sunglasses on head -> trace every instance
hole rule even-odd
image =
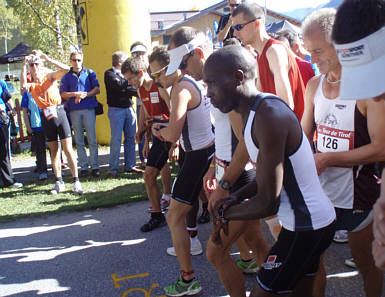
[[[260,18],[256,18],[243,24],[239,24],[235,25],[232,26],[234,30],[239,31],[240,31],[247,25],[257,20],[258,19]]]
[[[189,53],[187,58],[183,61],[183,59],[179,66],[180,71],[181,70],[185,70],[187,67],[188,60],[194,55],[194,51],[193,51]]]
[[[239,6],[241,4],[230,4],[230,8],[231,7],[235,8]]]
[[[167,69],[168,65],[167,65],[162,68],[156,71],[151,73],[151,77],[154,78],[158,78],[161,74],[163,71]]]

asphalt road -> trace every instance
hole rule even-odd
[[[138,202],[115,207],[82,212],[64,213],[42,217],[21,219],[17,221],[0,224],[0,296],[51,296],[58,297],[67,296],[76,297],[135,296],[148,297],[162,296],[164,286],[176,281],[178,274],[178,266],[176,258],[166,254],[166,248],[171,245],[170,233],[167,226],[155,230],[149,233],[140,233],[139,228],[148,218],[146,211],[149,202]],[[343,262],[350,254],[348,244],[332,244],[327,253],[325,261],[328,275],[327,296],[340,297],[364,296],[361,278],[355,270],[344,266]],[[227,295],[217,276],[216,272],[203,255],[193,257],[193,266],[204,290],[197,296],[223,296]],[[199,238],[204,246],[209,236],[210,224],[199,225]],[[246,276],[247,289],[251,289],[254,283],[254,276]],[[150,287],[154,288],[150,295]]]

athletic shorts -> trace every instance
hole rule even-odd
[[[199,150],[186,152],[184,154],[183,162],[180,169],[177,177],[174,181],[172,189],[172,198],[178,201],[189,205],[193,205],[198,198],[199,193],[203,185],[203,178],[208,169],[215,151],[215,146],[213,145],[207,148]]]
[[[45,117],[43,112],[41,112],[42,125],[44,132],[46,136],[47,142],[57,141],[59,137],[59,139],[64,139],[68,138],[72,136],[71,131],[65,110],[64,109],[63,105],[57,105],[57,118],[55,117],[48,120]]]
[[[257,276],[257,282],[261,288],[268,292],[276,294],[286,294],[291,293],[302,278],[306,276],[311,277],[315,276],[319,267],[320,257],[331,243],[335,232],[336,221],[323,228],[313,231],[299,231],[295,232],[282,228],[277,241],[271,249]]]
[[[160,171],[166,163],[168,159],[169,155],[169,151],[171,146],[171,142],[166,142],[159,140],[156,136],[152,137],[152,145],[148,154],[148,156],[146,166],[148,166],[156,168]]]
[[[251,170],[244,170],[240,176],[236,181],[231,187],[230,189],[230,193],[233,193],[241,188],[256,179],[256,173],[254,169],[249,169]]]
[[[367,227],[371,223],[373,222],[373,210],[357,210],[351,209],[335,208],[337,225],[336,230],[346,230],[350,232],[355,232],[360,231]]]

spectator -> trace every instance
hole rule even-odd
[[[217,33],[216,31],[218,38],[218,42],[224,42],[226,39],[235,37],[234,36],[234,30],[232,26],[233,23],[232,18],[232,14],[235,8],[236,8],[240,5],[241,1],[242,0],[229,0],[228,2],[230,9],[230,13],[225,15],[221,16],[218,26]]]
[[[95,108],[98,104],[95,95],[100,93],[99,83],[93,70],[83,67],[83,56],[82,52],[73,52],[70,56],[70,61],[72,66],[69,72],[65,74],[61,81],[60,94],[64,100],[68,102],[67,105],[69,111],[76,144],[79,164],[81,169],[80,176],[85,177],[89,175],[88,168],[90,163],[93,177],[100,177],[98,158],[98,146],[96,137],[95,122]],[[90,162],[88,160],[84,140],[84,131],[85,129],[90,152]]]
[[[11,97],[8,90],[6,82],[4,80],[0,80],[0,176],[2,180],[4,188],[5,187],[21,188],[24,185],[16,181],[12,171],[10,159],[10,133],[9,128],[10,120],[8,114],[9,110],[6,105]]]
[[[58,87],[56,82],[64,76],[69,70],[68,66],[52,59],[40,51],[35,50],[32,55],[25,57],[22,68],[21,77],[21,86],[24,91],[30,92],[38,107],[43,110],[42,115],[42,124],[50,150],[52,163],[56,179],[55,185],[51,192],[53,194],[57,194],[65,190],[65,185],[62,177],[61,170],[58,137],[60,141],[66,155],[73,179],[73,185],[72,189],[74,193],[82,194],[82,188],[79,180],[75,156],[72,146],[72,141],[71,132],[64,108],[61,104],[61,99]],[[50,63],[59,68],[59,71],[50,71],[42,66],[42,59]],[[33,83],[28,83],[26,78],[27,68],[27,64],[33,79]]]
[[[124,159],[125,163],[123,171],[139,173],[143,171],[135,167],[136,161],[135,143],[136,123],[135,113],[132,104],[132,97],[137,95],[137,91],[134,87],[129,85],[127,81],[121,73],[121,66],[128,56],[126,52],[118,51],[112,55],[112,68],[107,70],[104,75],[104,79],[107,93],[108,115],[110,122],[111,131],[110,150],[109,173],[109,178],[116,178],[119,170],[119,162],[122,137],[122,131],[124,134]]]

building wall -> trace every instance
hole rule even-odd
[[[203,32],[205,32],[207,27],[208,28],[209,28],[214,37],[213,24],[214,20],[215,21],[219,22],[220,16],[216,14],[208,14],[198,19],[195,19],[189,22],[183,24],[183,26],[189,26],[197,29]],[[169,31],[165,34],[161,36],[156,37],[152,37],[152,47],[164,44],[164,39],[168,39],[168,37],[172,36],[174,32],[178,30],[181,26],[179,26]],[[168,35],[169,36],[164,36],[164,35]]]

